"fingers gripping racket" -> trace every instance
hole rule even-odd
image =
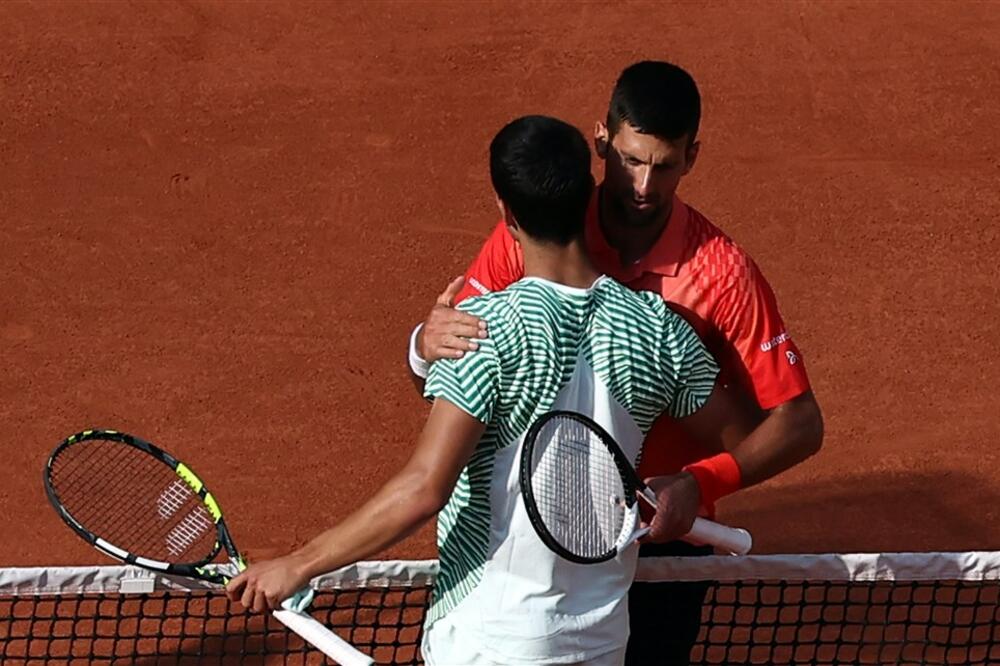
[[[641,498],[655,508],[657,504],[655,493],[646,486],[613,438],[598,424],[584,415],[569,411],[552,411],[539,418],[529,429],[523,445],[520,472],[520,485],[528,515],[538,535],[551,550],[568,560],[584,564],[598,563],[611,559],[648,532],[648,528],[636,529],[638,514],[637,498]],[[752,539],[746,530],[733,528],[697,517],[688,537],[735,554],[746,554],[751,549]]]
[[[46,465],[44,480],[47,496],[63,521],[88,543],[113,558],[151,570],[198,579],[222,586],[231,579],[217,567],[209,567],[224,549],[232,567],[237,573],[247,566],[234,543],[217,502],[196,474],[187,466],[156,446],[137,437],[110,430],[88,430],[69,437],[56,447]],[[375,663],[306,613],[298,609],[274,611],[276,618],[329,657],[346,666],[369,665]]]

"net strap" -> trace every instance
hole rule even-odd
[[[766,580],[856,582],[889,581],[1000,581],[1000,551],[972,551],[966,552],[823,554],[813,555],[770,555],[640,558],[636,579],[640,581],[687,581],[710,580],[721,581]],[[0,594],[11,596],[38,594],[148,592],[155,590],[194,590],[217,589],[214,585],[187,578],[152,572],[134,566],[61,567],[25,567],[0,569]],[[316,578],[312,582],[317,590],[338,590],[422,587],[433,585],[439,568],[436,560],[390,560],[358,563]]]

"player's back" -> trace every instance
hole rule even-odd
[[[638,460],[642,439],[656,417],[666,410],[681,418],[698,408],[712,390],[717,368],[689,325],[653,293],[632,291],[604,276],[587,289],[577,289],[536,278],[524,278],[504,290],[468,300],[460,307],[486,320],[490,334],[477,351],[460,360],[436,362],[428,378],[427,394],[453,402],[486,424],[485,433],[440,517],[438,531],[441,572],[430,620],[458,621],[463,631],[474,631],[480,644],[492,647],[495,661],[542,662],[553,655],[571,655],[583,662],[622,643],[627,633],[625,595],[634,575],[636,548],[606,562],[588,566],[567,562],[548,550],[534,532],[521,500],[517,469],[522,439],[533,421],[552,409],[566,409],[589,415],[609,431],[632,461]]]
[[[503,291],[473,299],[462,307],[486,320],[502,379],[493,422],[504,431],[503,443],[513,443],[537,417],[554,408],[575,410],[590,415],[602,423],[608,417],[627,418],[636,430],[644,432],[669,403],[670,379],[663,362],[665,353],[694,335],[653,292],[632,292],[611,278],[601,277],[588,289],[579,289],[536,278],[524,278]],[[637,443],[631,454],[638,455]]]

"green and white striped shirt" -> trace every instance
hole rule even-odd
[[[601,653],[615,628],[604,638],[594,624],[625,612],[621,602],[634,570],[634,557],[584,567],[588,586],[597,578],[607,582],[608,601],[617,594],[613,608],[574,607],[561,585],[569,585],[579,566],[563,561],[546,549],[527,522],[516,477],[520,442],[533,421],[553,408],[570,409],[589,415],[607,428],[634,462],[638,460],[642,438],[663,411],[680,419],[700,409],[713,389],[719,368],[691,327],[653,292],[635,292],[604,276],[587,289],[576,289],[537,278],[525,278],[503,290],[465,301],[459,308],[486,320],[489,334],[477,350],[459,359],[434,362],[424,387],[426,396],[446,399],[487,425],[485,432],[437,522],[440,569],[427,626],[449,613],[474,614],[468,629],[490,644],[489,634],[501,624],[506,635],[493,652],[498,661],[513,657],[528,662],[568,654],[555,636],[586,631],[594,640],[573,643],[577,662]],[[511,589],[512,582],[527,570],[535,582],[520,592]],[[519,614],[524,622],[506,616],[487,620],[485,606],[498,613]],[[502,609],[517,596],[517,608]],[[535,641],[535,633],[550,638]],[[538,573],[548,567],[556,573]]]

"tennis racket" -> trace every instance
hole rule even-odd
[[[648,528],[636,529],[638,514],[637,498],[641,498],[655,508],[657,502],[655,494],[640,478],[618,444],[601,426],[585,415],[569,411],[551,411],[539,418],[529,429],[523,445],[520,472],[520,485],[528,516],[539,537],[554,552],[567,560],[583,564],[591,564],[610,560],[648,532]],[[733,528],[697,517],[688,537],[735,554],[746,554],[752,546],[751,536],[746,530]]]
[[[210,566],[224,549],[234,574],[247,567],[233,541],[217,501],[190,468],[153,444],[128,434],[110,430],[87,430],[69,437],[57,446],[47,461],[44,478],[47,496],[63,521],[87,542],[110,557],[148,569],[224,585],[231,579],[217,566]],[[326,655],[344,666],[368,666],[374,662],[301,609],[273,611],[276,618]],[[293,598],[305,606],[313,593],[308,587]]]

